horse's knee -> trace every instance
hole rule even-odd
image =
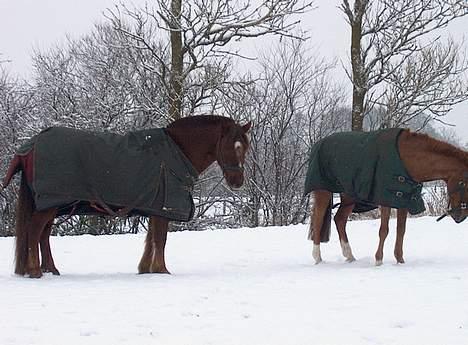
[[[338,229],[343,223],[344,223],[342,217],[340,217],[337,213],[333,218],[334,222]]]
[[[346,211],[347,210],[339,209],[337,213],[336,213],[334,217],[334,221],[337,226],[340,225],[346,225],[348,219],[348,215]]]
[[[385,240],[388,235],[389,231],[389,230],[388,226],[381,226],[379,230],[379,237],[383,240]]]

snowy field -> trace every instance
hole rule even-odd
[[[306,240],[307,227],[303,225],[290,227],[169,233],[167,249],[167,264],[172,275],[136,275],[136,269],[143,247],[144,235],[57,237],[52,238],[53,253],[62,277],[48,275],[38,281],[12,275],[13,239],[0,238],[0,345],[26,345],[33,344],[53,345],[88,344],[110,345],[179,344],[293,345],[310,344],[425,344],[468,344],[468,227],[466,223],[457,225],[449,218],[437,223],[434,218],[409,219],[404,249],[406,264],[396,265],[393,257],[394,219],[386,247],[383,266],[375,267],[373,257],[378,241],[378,221],[353,221],[349,225],[350,242],[357,260],[353,263],[344,263],[335,231],[329,244],[322,245],[323,264],[314,265],[311,256],[311,242]]]

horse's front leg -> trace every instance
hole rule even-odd
[[[139,274],[151,273],[151,266],[153,258],[154,252],[154,245],[153,234],[154,236],[152,224],[154,222],[153,217],[150,217],[149,220],[147,233],[145,241],[145,245],[144,250],[142,257],[138,266],[138,270]]]
[[[345,257],[347,262],[351,262],[355,261],[349,242],[346,231],[346,226],[349,215],[351,214],[354,207],[354,202],[351,198],[344,194],[341,194],[341,204],[334,218],[337,229],[339,236],[343,256]]]
[[[397,212],[397,233],[394,252],[395,257],[397,261],[397,263],[405,263],[404,259],[403,258],[403,243],[406,227],[406,223],[408,211],[407,209],[398,209]]]
[[[320,248],[320,244],[321,230],[324,222],[324,218],[332,196],[332,193],[324,190],[318,190],[313,192],[314,198],[314,205],[312,209],[312,212],[310,225],[309,236],[313,241],[313,248],[312,255],[317,265],[322,261]]]
[[[52,218],[46,225],[41,235],[40,242],[40,248],[42,260],[41,261],[41,270],[45,273],[50,272],[54,275],[61,275],[56,267],[52,256],[50,244],[50,235],[52,230],[53,220]]]
[[[169,221],[164,218],[155,217],[153,224],[152,222],[153,227],[152,232],[153,230],[154,250],[153,261],[151,267],[151,273],[163,273],[170,274],[166,267],[165,260],[165,248],[167,237],[168,225]]]
[[[376,262],[375,260],[376,267],[382,265],[383,261],[383,251],[384,243],[388,234],[389,230],[389,220],[391,212],[391,208],[387,207],[382,207],[380,208],[381,216],[381,222],[379,232],[379,243],[377,251],[375,255]]]

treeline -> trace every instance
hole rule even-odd
[[[121,7],[109,13],[106,22],[95,25],[89,34],[48,50],[35,52],[33,56],[33,77],[27,81],[16,78],[0,63],[0,171],[5,173],[10,159],[20,144],[46,127],[59,125],[91,130],[121,133],[137,129],[166,126],[172,119],[204,113],[225,115],[242,122],[252,120],[254,125],[250,133],[251,147],[248,157],[246,185],[240,192],[232,193],[224,184],[218,168],[214,167],[203,175],[194,193],[197,206],[195,218],[191,223],[174,225],[174,230],[225,227],[281,225],[304,222],[308,216],[310,200],[302,195],[302,190],[309,148],[317,141],[334,132],[351,129],[351,112],[348,87],[336,81],[334,69],[340,68],[315,53],[310,42],[291,32],[296,27],[285,19],[309,9],[310,2],[272,1],[274,11],[258,12],[257,26],[251,24],[255,13],[241,8],[234,11],[226,1],[220,1],[218,8],[208,8],[205,1],[193,1],[190,8],[182,6],[180,13],[160,3],[156,9],[129,9]],[[401,91],[393,80],[398,72],[411,80],[407,64],[402,63],[399,69],[390,58],[387,62],[395,74],[387,73],[389,90],[376,99],[377,93],[372,92],[372,102],[365,105],[364,130],[391,126],[406,126],[431,130],[431,117],[444,115],[452,105],[461,101],[460,88],[466,87],[460,76],[466,68],[458,58],[459,52],[451,42],[449,54],[453,69],[432,55],[420,50],[427,66],[437,63],[447,72],[445,80],[435,65],[422,80],[423,85],[410,84],[412,98],[419,108],[409,106],[412,100],[406,99],[404,109],[395,113],[396,100]],[[136,232],[145,227],[145,221],[139,218],[117,219],[94,217],[73,217],[62,221],[56,230],[59,234]],[[268,53],[251,63],[252,69],[242,74],[235,69],[241,53],[225,48],[235,39],[253,38],[269,34],[282,36]],[[0,199],[0,235],[13,235],[17,186],[12,186],[2,192]],[[452,93],[432,92],[434,101],[421,111],[422,98],[429,99],[427,81],[432,79],[434,88],[447,86],[440,80],[451,81]],[[412,61],[419,61],[415,49]],[[437,78],[429,78],[437,71]]]

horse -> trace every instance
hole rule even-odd
[[[3,188],[7,187],[14,175],[21,171],[21,182],[18,196],[15,228],[16,232],[15,273],[22,276],[26,275],[32,278],[39,278],[46,272],[50,272],[54,275],[60,275],[52,256],[50,244],[50,236],[55,217],[62,215],[86,214],[124,216],[137,214],[150,217],[143,254],[138,267],[138,273],[170,273],[166,267],[165,258],[165,247],[169,222],[175,219],[169,208],[154,213],[132,209],[133,204],[123,209],[121,205],[110,204],[96,196],[96,200],[68,200],[66,204],[42,209],[37,209],[33,179],[33,165],[35,147],[26,154],[16,154],[12,160],[3,182]],[[213,163],[217,162],[229,187],[233,189],[239,189],[244,184],[244,166],[246,154],[249,148],[249,141],[246,134],[251,126],[251,122],[241,125],[227,117],[211,115],[200,115],[180,119],[171,123],[163,130],[181,152],[183,157],[191,163],[197,177]],[[132,188],[132,186],[117,186],[121,189]],[[145,135],[143,140],[150,140],[151,135]],[[172,178],[170,170],[165,178]],[[188,186],[175,186],[182,190]],[[192,207],[194,202],[189,194]],[[40,245],[41,261],[39,257],[39,247]],[[49,167],[52,171],[55,167]]]
[[[417,193],[421,191],[422,183],[437,180],[445,181],[449,198],[447,210],[443,216],[450,215],[456,223],[460,223],[466,219],[468,215],[467,203],[468,199],[468,153],[448,143],[433,138],[425,134],[413,132],[407,129],[397,130],[396,141],[397,152],[407,176],[395,176],[395,183],[410,183],[416,194],[407,191],[400,192],[396,186],[389,192],[394,193],[395,199],[403,198],[406,192],[411,196],[411,201],[408,205],[413,206],[419,197]],[[320,246],[320,242],[326,242],[330,227],[326,225],[326,218],[331,219],[331,207],[333,188],[317,188],[311,192],[315,200],[311,212],[309,239],[313,239],[313,248],[312,255],[316,265],[322,261]],[[383,246],[389,230],[388,224],[391,208],[397,208],[397,233],[394,252],[397,263],[404,263],[403,252],[403,243],[409,207],[397,207],[387,200],[379,204],[381,212],[381,222],[379,232],[379,242],[375,257],[375,264],[378,266],[383,264]],[[355,260],[351,249],[346,231],[346,226],[349,215],[356,210],[356,206],[360,204],[366,206],[364,210],[375,208],[375,200],[371,202],[358,198],[352,190],[343,191],[341,187],[339,208],[334,217],[343,255],[348,263]],[[361,151],[362,160],[366,162],[365,148],[358,147],[356,151]],[[366,174],[365,170],[360,170],[357,174]],[[415,207],[418,213],[425,209]],[[346,146],[343,150],[350,150]],[[385,169],[392,168],[388,165]],[[338,166],[341,161],[337,161]]]

